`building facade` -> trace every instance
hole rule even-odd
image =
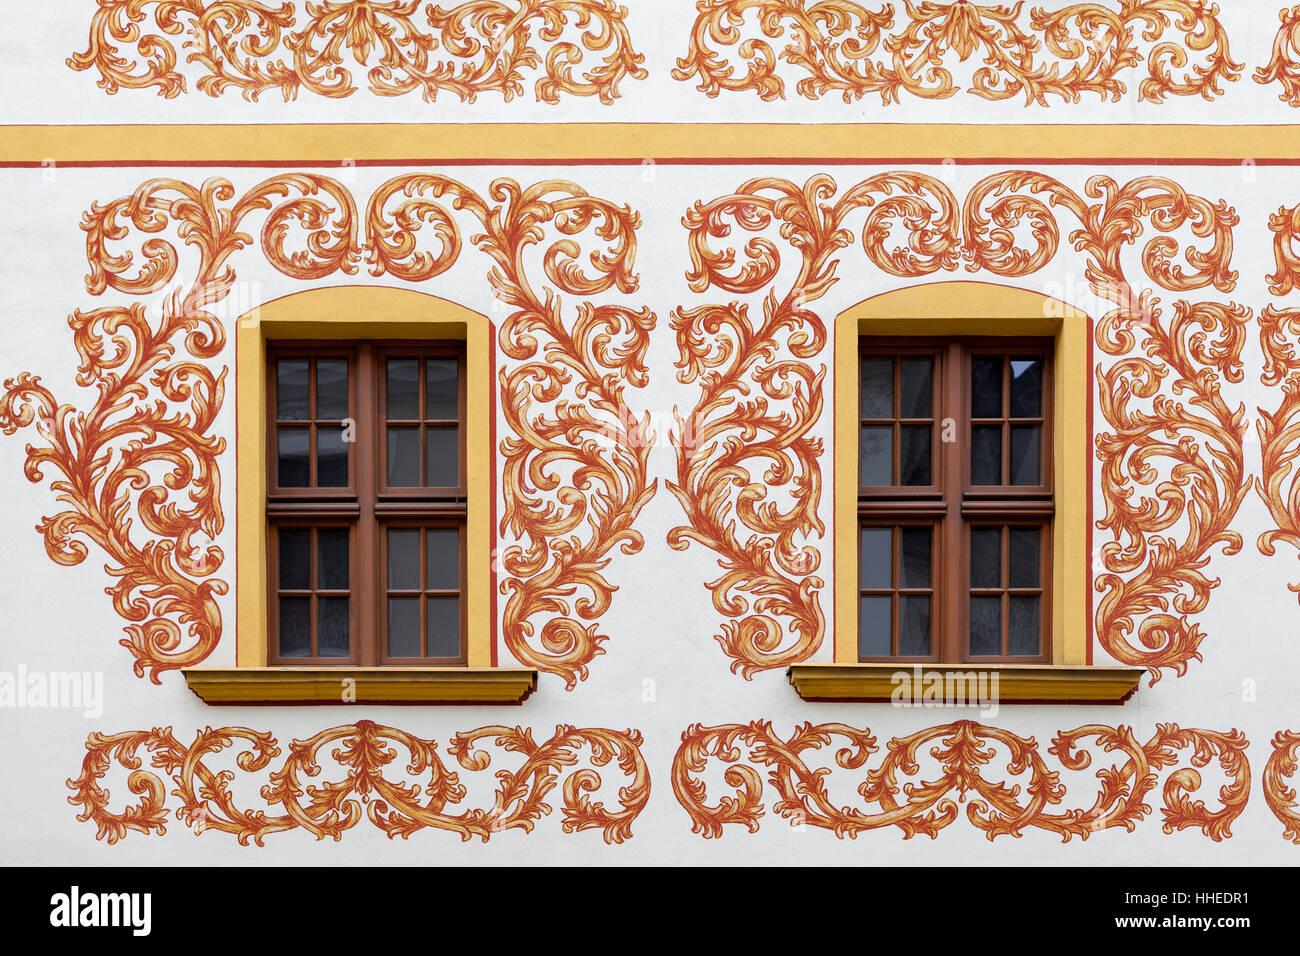
[[[1300,727],[1289,679],[1300,615],[1300,241],[1300,7],[1173,0],[1024,5],[757,0],[470,0],[466,3],[71,0],[30,12],[3,36],[4,323],[0,431],[3,800],[11,811],[5,856],[28,863],[464,862],[731,863],[1286,863],[1300,838],[1294,779]]]

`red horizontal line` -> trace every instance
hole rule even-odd
[[[520,166],[526,167],[623,166],[634,168],[648,163],[669,166],[880,166],[893,165],[1022,166],[1026,165],[1049,166],[1099,165],[1108,166],[1189,166],[1230,167],[1248,164],[1259,167],[1283,167],[1300,166],[1300,158],[1200,158],[1106,157],[1048,158],[1028,156],[958,158],[946,157],[859,157],[855,158],[779,157],[738,158],[720,157],[648,157],[641,159],[578,158],[566,159],[470,158],[424,158],[349,160],[345,166],[340,160],[195,160],[191,159],[105,160],[77,160],[61,161],[54,157],[41,161],[0,161],[0,168],[41,169],[51,160],[59,168],[315,168],[405,167]]]

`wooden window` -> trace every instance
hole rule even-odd
[[[269,417],[267,502],[270,592],[268,661],[273,664],[446,665],[466,663],[466,609],[465,356],[460,343],[278,343],[268,354]]]
[[[1035,339],[966,339],[932,342],[865,337],[861,339],[859,495],[859,660],[868,661],[1047,663],[1050,659],[1051,530],[1054,511],[1051,468],[1052,418],[1052,343]]]

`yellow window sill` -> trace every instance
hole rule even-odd
[[[322,704],[381,703],[487,703],[520,704],[536,689],[538,672],[532,669],[444,667],[365,667],[341,666],[297,668],[287,667],[191,668],[181,670],[188,685],[206,704]]]
[[[872,701],[922,703],[931,700],[948,701],[954,688],[969,688],[966,698],[970,703],[976,689],[1000,703],[1079,703],[1122,704],[1134,693],[1145,670],[1139,668],[1004,664],[922,665],[883,663],[799,664],[788,669],[789,680],[802,700],[810,701]],[[992,681],[996,674],[996,689]]]

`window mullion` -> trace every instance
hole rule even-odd
[[[354,418],[355,424],[355,470],[359,512],[357,531],[357,547],[353,563],[357,607],[354,619],[354,651],[361,666],[374,666],[378,663],[381,639],[377,593],[381,583],[378,579],[380,537],[376,516],[376,498],[378,457],[376,453],[378,435],[376,419],[378,386],[374,347],[363,343],[358,350]]]
[[[942,573],[938,582],[937,597],[939,601],[942,630],[936,651],[941,662],[960,663],[965,657],[962,634],[963,609],[965,601],[963,575],[965,546],[961,510],[965,481],[965,456],[968,452],[970,430],[963,400],[964,375],[963,350],[959,344],[949,343],[942,358],[942,402],[939,419],[953,418],[961,429],[956,442],[940,442],[945,510],[940,526],[943,548]]]

